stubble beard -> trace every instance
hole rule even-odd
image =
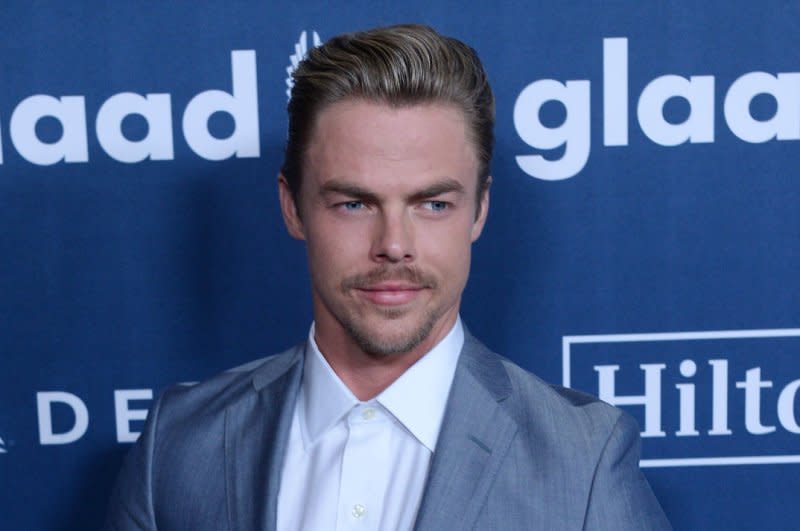
[[[411,329],[391,336],[369,325],[370,319],[365,318],[352,311],[336,312],[335,317],[348,335],[364,353],[376,357],[387,357],[412,351],[428,338],[434,327],[443,314],[444,310],[433,308],[426,311],[419,321],[409,324]],[[340,286],[346,297],[353,290],[367,287],[379,282],[401,280],[411,282],[426,289],[436,290],[438,283],[435,278],[411,267],[404,266],[400,268],[383,267],[366,274],[356,275],[346,278]],[[413,310],[387,307],[389,308],[371,308],[367,311],[379,313],[382,318],[389,321],[403,319]]]

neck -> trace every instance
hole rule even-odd
[[[432,349],[449,333],[455,323],[458,314],[456,310],[452,315],[445,315],[437,322],[426,338],[410,351],[385,355],[377,355],[364,352],[343,329],[334,334],[318,321],[315,325],[315,341],[323,356],[340,379],[360,401],[367,401],[378,395],[400,377],[403,373]]]

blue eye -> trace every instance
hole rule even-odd
[[[448,202],[442,201],[433,200],[426,202],[426,207],[435,212],[438,212],[446,210],[448,206]]]
[[[345,203],[343,203],[343,205],[344,209],[352,211],[353,210],[357,210],[361,209],[365,205],[360,201],[349,201]]]

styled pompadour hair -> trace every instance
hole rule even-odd
[[[495,107],[493,94],[485,71],[474,49],[454,38],[443,36],[430,27],[419,25],[398,25],[335,36],[317,48],[310,50],[293,74],[294,83],[288,107],[288,135],[282,172],[297,203],[303,175],[304,159],[318,115],[331,104],[347,99],[362,99],[394,106],[434,103],[452,104],[463,113],[469,136],[474,145],[479,163],[478,188],[478,201],[487,187],[494,142]]]

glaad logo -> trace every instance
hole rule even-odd
[[[563,337],[563,385],[595,394],[610,404],[623,407],[637,418],[643,427],[643,467],[800,463],[800,426],[797,407],[800,373],[792,377],[788,369],[797,367],[800,360],[796,354],[800,345],[800,329],[757,330],[570,336]]]
[[[309,49],[306,31],[302,31],[298,41],[295,45],[294,49],[294,53],[290,55],[290,63],[286,70],[287,74],[286,83],[287,87],[286,92],[287,98],[291,99],[291,91],[294,85],[294,81],[292,75],[297,68],[299,64],[307,55]],[[312,31],[312,47],[317,47],[321,45],[321,39],[316,31]]]
[[[2,438],[0,438],[0,454],[8,453],[5,447],[5,444]]]
[[[519,136],[528,145],[538,150],[552,150],[564,147],[563,156],[552,161],[539,154],[523,154],[516,157],[519,167],[530,176],[545,180],[561,180],[573,177],[585,167],[590,154],[591,136],[590,96],[591,84],[590,80],[571,80],[563,83],[548,78],[534,82],[525,87],[518,96],[513,109],[513,122]],[[639,95],[636,113],[641,130],[652,141],[663,146],[677,146],[687,143],[713,143],[715,139],[715,77],[711,75],[684,76],[669,74],[652,79]],[[800,73],[782,73],[750,72],[742,75],[731,84],[724,98],[723,113],[727,126],[736,137],[748,143],[761,143],[776,139],[780,141],[800,139]],[[608,38],[603,40],[603,142],[605,146],[628,146],[628,127],[629,99],[628,38]],[[539,117],[543,104],[553,101],[560,102],[567,111],[563,122],[554,128],[544,125]],[[776,107],[773,116],[765,120],[753,118],[749,105],[758,95],[768,95],[775,99]],[[684,99],[689,105],[689,114],[681,123],[672,123],[665,118],[663,111],[666,103],[673,98]]]
[[[239,158],[260,156],[256,66],[256,56],[254,50],[236,50],[231,52],[232,78],[232,89],[230,93],[220,90],[207,90],[199,93],[189,101],[183,113],[182,128],[185,139],[191,150],[201,157],[210,160],[222,160],[234,156]],[[10,139],[19,154],[27,161],[39,165],[52,165],[62,161],[68,163],[87,163],[89,159],[86,106],[84,96],[67,96],[55,97],[43,93],[24,98],[11,113],[9,127]],[[165,93],[139,94],[124,92],[109,97],[100,107],[95,122],[95,132],[100,146],[110,157],[124,163],[135,163],[147,160],[172,160],[174,156],[171,94]],[[210,116],[218,111],[232,116],[235,125],[232,133],[226,138],[217,138],[209,132],[208,123]],[[138,115],[148,123],[146,137],[136,140],[128,139],[122,130],[122,121],[130,115]],[[37,124],[45,117],[53,118],[59,122],[62,132],[58,141],[44,142],[37,134]],[[0,137],[0,164],[3,164],[2,151],[2,137]]]

